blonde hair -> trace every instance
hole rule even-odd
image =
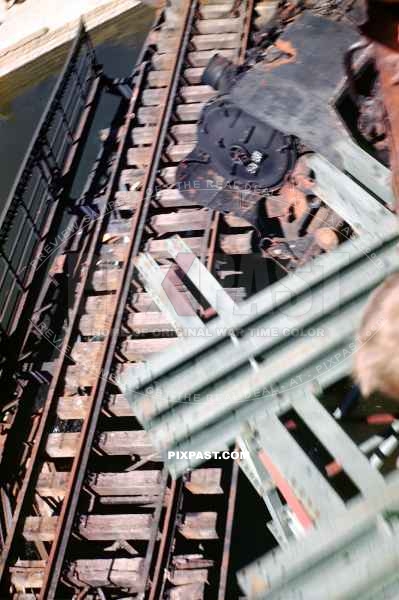
[[[365,310],[357,337],[357,347],[354,364],[354,377],[360,387],[363,396],[368,396],[374,392],[378,391],[399,401],[399,273],[395,273],[374,291]]]

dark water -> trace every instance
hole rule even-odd
[[[4,204],[25,152],[66,58],[71,44],[67,44],[0,80],[0,208]],[[113,77],[123,77],[129,75],[136,61],[148,31],[154,19],[155,11],[145,5],[131,10],[92,31],[91,35],[99,61],[103,64],[105,73]],[[88,146],[82,161],[82,170],[95,158],[99,145],[98,137],[96,131],[107,126],[112,117],[112,112],[116,100],[107,94],[102,101],[93,127]],[[82,172],[80,179],[84,177]]]

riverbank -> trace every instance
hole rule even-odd
[[[69,52],[72,41],[70,40],[0,79],[0,211],[6,199],[37,124],[46,105]],[[111,77],[125,77],[129,75],[138,57],[155,17],[155,12],[150,6],[143,4],[123,13],[91,30],[90,35],[98,60],[103,66],[105,73]],[[89,155],[82,157],[82,167],[90,163],[97,154],[99,144],[97,130],[109,127],[109,115],[112,110],[112,95],[104,93],[104,101],[98,109],[99,121],[93,124],[93,134],[88,140]]]
[[[75,34],[80,18],[84,19],[86,27],[90,30],[143,3],[138,0],[25,0],[24,2],[15,4],[8,10],[4,10],[1,16],[2,23],[0,27],[0,78],[14,71],[71,40]]]

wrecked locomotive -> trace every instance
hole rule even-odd
[[[399,65],[395,37],[391,32],[398,24],[398,6],[377,2],[367,6],[362,2],[283,2],[277,7],[275,16],[257,36],[255,45],[248,54],[244,65],[237,66],[221,55],[214,56],[203,74],[202,82],[214,88],[219,94],[204,107],[199,123],[197,145],[179,166],[176,179],[181,193],[196,203],[221,212],[231,212],[253,225],[252,248],[267,257],[277,261],[288,270],[295,269],[310,258],[335,247],[353,234],[335,205],[328,201],[334,181],[325,181],[326,162],[360,182],[365,178],[374,179],[373,184],[379,196],[378,182],[384,178],[380,165],[391,166],[395,177],[395,133],[396,103],[392,100],[393,111],[389,114],[391,90],[387,89],[385,68],[392,68],[392,59]],[[393,207],[393,199],[382,197],[386,207]]]

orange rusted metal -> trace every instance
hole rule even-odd
[[[263,449],[259,453],[259,458],[271,477],[285,499],[288,505],[292,510],[300,523],[304,529],[311,529],[314,525],[313,521],[300,500],[298,498],[288,482]]]

